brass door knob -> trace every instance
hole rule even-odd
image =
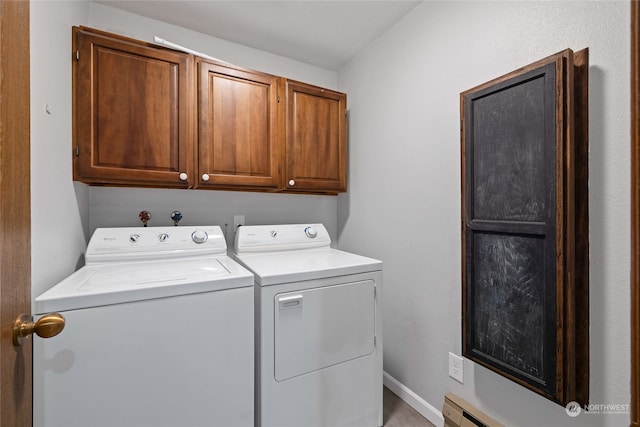
[[[34,333],[43,338],[49,338],[57,335],[64,329],[65,323],[64,317],[58,313],[53,312],[43,316],[34,323],[32,316],[25,314],[20,315],[14,322],[13,331],[13,340],[14,346],[22,346],[28,336]]]

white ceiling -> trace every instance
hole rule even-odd
[[[99,3],[193,30],[202,33],[332,70],[338,70],[369,44],[384,33],[421,2],[400,0],[386,1],[379,0],[373,1],[301,0],[291,1],[195,0],[98,0]]]

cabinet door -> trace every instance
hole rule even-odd
[[[74,141],[75,145],[74,168],[74,179],[92,184],[106,183],[143,186],[188,187],[191,182],[192,158],[190,120],[192,97],[189,93],[191,59],[189,55],[157,47],[133,40],[81,27],[74,27],[75,56],[74,67]]]
[[[198,65],[199,80],[198,95],[199,108],[198,161],[198,187],[225,188],[266,188],[277,189],[280,183],[279,162],[281,152],[278,134],[281,128],[278,124],[278,78],[264,73],[200,61]]]
[[[568,49],[461,94],[462,213],[463,355],[468,358],[564,406],[570,401],[587,404],[589,383],[588,312],[589,277],[588,270],[588,125],[587,121],[588,55],[586,51],[574,52]]]
[[[321,192],[334,193],[346,191],[347,140],[346,133],[346,94],[336,92],[297,82],[287,81],[286,169],[285,188],[292,191]]]

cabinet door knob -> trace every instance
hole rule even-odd
[[[290,181],[289,179],[289,185],[293,187],[295,184],[295,180],[291,179]]]
[[[180,180],[185,181],[188,179],[188,175],[187,174],[183,172],[184,173],[180,173],[179,178]]]
[[[206,173],[202,175],[202,181],[206,182],[209,181],[210,178],[208,174],[207,175]]]

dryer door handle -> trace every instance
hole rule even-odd
[[[295,308],[302,307],[303,299],[303,295],[297,294],[299,295],[293,295],[281,297],[277,298],[278,302],[279,308],[281,310]]]

